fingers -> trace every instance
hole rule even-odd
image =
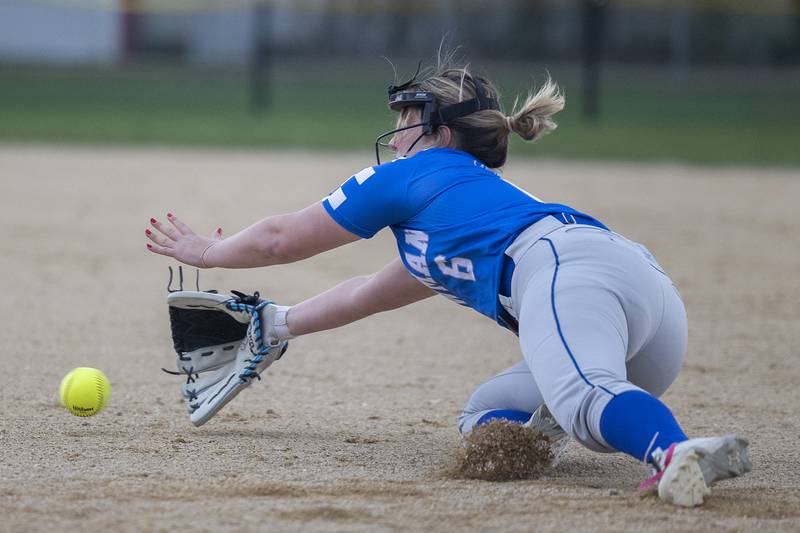
[[[166,256],[173,257],[172,249],[163,247],[159,245],[155,244],[147,243],[146,245],[148,250],[154,253]]]
[[[159,246],[163,248],[171,248],[174,242],[154,232],[147,228],[145,231],[146,236],[154,243]]]
[[[181,234],[186,235],[190,235],[195,233],[184,223],[180,220],[174,215],[171,213],[167,213],[167,217],[170,222],[174,225]]]
[[[149,219],[153,230],[149,228],[145,230],[146,237],[152,242],[146,244],[148,250],[154,253],[175,258],[186,263],[188,258],[188,264],[194,264],[192,257],[193,250],[201,245],[208,249],[208,239],[195,234],[192,229],[171,213],[166,213],[170,224],[160,222],[154,218]],[[222,228],[217,228],[210,238],[214,241],[222,241]]]
[[[152,226],[171,240],[176,241],[182,236],[177,230],[158,221],[154,218],[150,218],[150,222]]]

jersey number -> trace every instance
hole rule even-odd
[[[430,277],[430,271],[425,258],[428,246],[429,237],[425,232],[414,230],[405,230],[405,242],[419,251],[421,255],[416,255],[406,252],[405,255],[407,263],[415,270],[426,277]],[[444,255],[440,255],[435,257],[434,261],[442,273],[447,276],[459,279],[471,281],[475,281],[473,264],[470,259],[459,257],[448,259]]]
[[[475,281],[474,269],[472,261],[466,258],[459,257],[455,257],[448,260],[444,256],[440,255],[434,259],[437,265],[443,274],[455,278],[464,280]]]

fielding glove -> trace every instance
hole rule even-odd
[[[260,373],[282,356],[288,346],[288,341],[272,337],[267,332],[270,324],[285,323],[286,308],[260,299],[258,293],[247,295],[233,290],[233,295],[195,291],[177,291],[169,294],[168,301],[174,346],[177,354],[177,372],[164,370],[172,374],[184,375],[188,378],[181,388],[181,394],[186,399],[192,424],[201,426],[252,382],[253,378],[260,379]]]

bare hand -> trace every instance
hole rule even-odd
[[[209,249],[222,240],[222,229],[218,228],[210,238],[195,234],[193,230],[171,213],[167,213],[167,218],[172,225],[163,224],[154,218],[150,218],[150,222],[155,231],[146,228],[145,234],[153,243],[147,243],[148,250],[155,253],[171,257],[183,263],[200,268],[207,268],[211,267],[205,261]]]

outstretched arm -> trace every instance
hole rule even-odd
[[[187,264],[199,267],[249,268],[288,263],[304,259],[359,239],[359,237],[344,229],[330,217],[320,202],[293,213],[267,217],[230,237],[222,240],[220,231],[210,238],[195,234],[192,229],[172,214],[167,214],[168,224],[151,218],[151,224],[156,231],[147,230],[146,235],[152,242],[147,245],[150,251],[171,257]]]
[[[396,259],[375,274],[350,279],[322,293],[292,307],[287,318],[287,325],[292,335],[300,335],[339,327],[379,312],[395,309],[435,295],[436,292],[422,284],[407,271],[400,259]]]

